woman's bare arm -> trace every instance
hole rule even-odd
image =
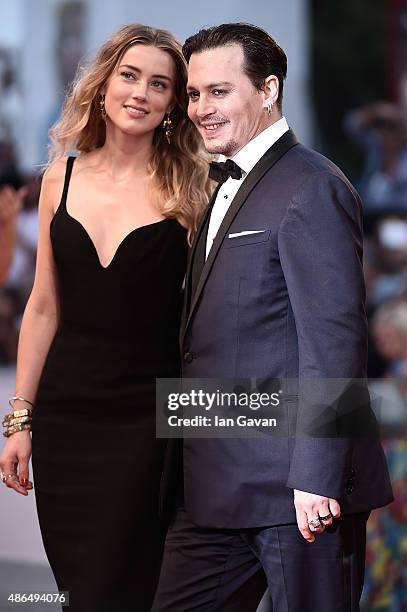
[[[44,175],[39,202],[39,237],[35,278],[33,288],[25,309],[20,332],[18,350],[15,395],[26,399],[34,403],[41,374],[50,346],[57,330],[59,313],[59,304],[56,273],[50,238],[50,224],[61,195],[66,162],[62,159],[48,169]],[[27,487],[22,487],[18,480],[16,467],[18,463],[18,475],[20,482],[28,479],[28,464],[31,451],[30,436],[28,432],[24,431],[13,434],[7,441],[0,459],[0,466],[5,474],[15,474],[16,478],[8,478],[6,485],[25,495]],[[19,399],[15,404],[16,409],[30,406]]]

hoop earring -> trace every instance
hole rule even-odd
[[[165,136],[168,143],[169,144],[171,143],[171,139],[174,128],[173,123],[170,117],[170,116],[169,112],[163,122],[163,128],[165,131]]]
[[[99,107],[102,118],[105,123],[106,123],[106,118],[107,116],[105,108],[105,95],[103,94],[102,93],[99,102]]]
[[[273,102],[269,100],[267,103],[266,109],[269,116],[272,114],[273,106]]]

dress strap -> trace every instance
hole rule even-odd
[[[63,191],[61,201],[60,205],[66,208],[66,202],[69,184],[71,176],[73,165],[76,158],[73,156],[69,156],[66,163],[66,167],[64,183]]]

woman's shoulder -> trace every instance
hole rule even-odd
[[[88,153],[82,153],[76,156],[61,156],[50,163],[43,174],[43,183],[48,187],[58,186],[65,181],[68,160],[71,159],[75,162],[72,166],[72,174],[82,171],[89,165],[89,160],[93,158],[92,152]]]
[[[52,214],[55,214],[57,208],[60,202],[65,178],[68,156],[60,157],[49,164],[44,173],[42,178],[40,206],[43,210],[44,207],[49,209]]]
[[[64,156],[57,159],[47,166],[43,175],[43,181],[51,185],[52,184],[58,183],[63,180],[65,175],[68,156]]]
[[[58,182],[62,179],[64,179],[68,160],[72,157],[74,159],[75,163],[74,167],[76,171],[81,168],[86,167],[97,158],[97,152],[91,150],[90,152],[80,153],[80,155],[74,156],[63,156],[56,159],[48,165],[43,175],[43,178],[51,182],[55,181]]]

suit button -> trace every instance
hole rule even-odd
[[[346,492],[347,494],[351,494],[353,492],[354,488],[353,484],[348,484],[346,487]]]
[[[184,361],[187,363],[191,363],[193,361],[194,357],[192,353],[190,352],[186,352],[184,355]]]

